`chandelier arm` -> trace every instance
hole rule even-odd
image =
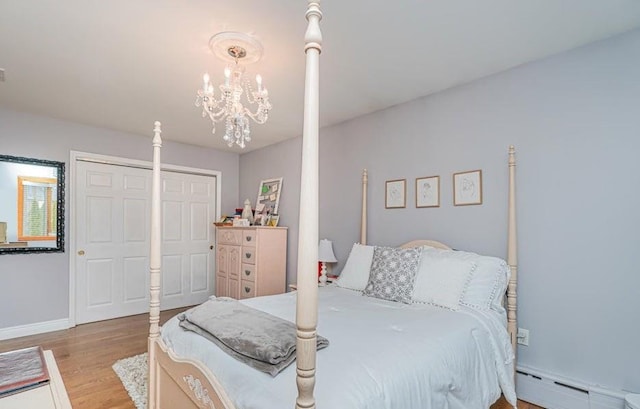
[[[222,106],[217,112],[213,112],[207,109],[206,105],[204,108],[203,106],[203,112],[207,112],[206,113],[213,122],[219,122],[223,120],[226,116],[226,110]]]
[[[263,108],[259,106],[256,111],[255,113],[251,112],[248,108],[244,108],[244,113],[255,122],[259,124],[265,124],[268,119],[268,111],[264,113],[262,117],[260,115],[263,110]]]

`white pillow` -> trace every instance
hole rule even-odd
[[[435,249],[423,249],[420,264],[414,287],[414,292],[412,298],[413,302],[419,302],[432,304],[453,310],[458,310],[466,288],[477,265],[475,262],[454,257],[452,257],[446,253]]]
[[[462,302],[464,305],[479,309],[492,309],[501,312],[505,311],[502,304],[511,272],[506,262],[500,258],[488,256],[476,255],[476,261],[478,266],[472,277]]]
[[[337,286],[358,291],[363,291],[367,285],[369,278],[371,265],[374,252],[374,246],[362,245],[356,242],[353,246],[347,261],[336,282]]]
[[[470,252],[449,250],[434,250],[441,254],[455,259],[475,262],[477,266],[472,274],[462,299],[461,304],[475,309],[486,310],[492,309],[500,312],[504,312],[502,302],[510,274],[510,270],[505,261],[497,257],[485,256]]]

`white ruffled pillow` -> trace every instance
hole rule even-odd
[[[505,311],[502,303],[510,275],[510,270],[506,262],[500,258],[480,255],[472,252],[448,250],[440,250],[436,249],[435,251],[446,257],[475,263],[476,267],[472,273],[468,284],[462,296],[461,304],[475,309],[484,310],[494,310],[502,313]]]
[[[343,288],[359,291],[363,291],[367,285],[369,278],[374,251],[374,246],[362,245],[358,243],[355,243],[346,262],[344,267],[336,281],[336,285]]]
[[[453,310],[458,310],[463,298],[466,289],[477,266],[475,262],[450,256],[445,252],[434,249],[423,249],[419,267],[413,291],[412,302],[428,303]]]

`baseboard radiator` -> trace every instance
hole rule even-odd
[[[612,390],[593,385],[587,385],[581,382],[565,378],[523,366],[517,366],[516,385],[518,398],[523,400],[548,409],[624,409],[625,404],[624,400],[625,392]]]

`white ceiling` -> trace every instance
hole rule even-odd
[[[199,109],[194,106],[195,92],[201,85],[203,72],[208,71],[215,83],[221,81],[223,66],[208,49],[208,38],[219,31],[239,31],[253,34],[265,46],[263,60],[247,68],[247,72],[261,73],[269,90],[273,108],[267,125],[252,125],[253,140],[246,151],[301,135],[304,70],[303,36],[305,28],[305,0],[0,0],[0,67],[5,69],[6,82],[0,82],[0,107],[54,117],[150,137],[155,119],[163,122],[163,138],[191,144],[229,150],[219,134],[211,135],[209,120],[201,118]],[[324,45],[321,61],[321,126],[326,126],[404,102],[572,48],[620,33],[640,26],[640,1],[636,0],[322,0]]]

